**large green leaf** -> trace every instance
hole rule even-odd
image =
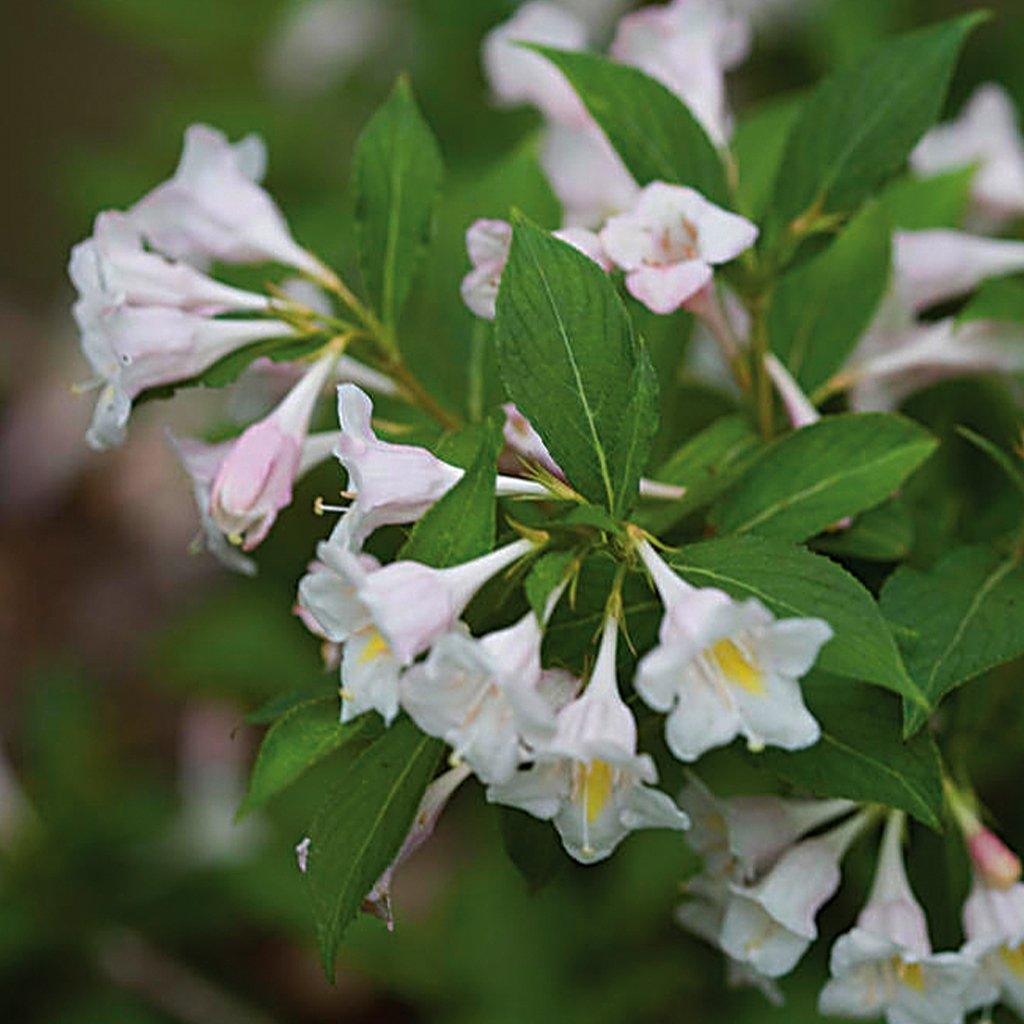
[[[409,720],[402,717],[356,759],[338,781],[311,826],[306,878],[311,898],[323,967],[329,978],[333,978],[335,956],[344,931],[375,882],[396,855],[416,813],[422,794],[434,775],[444,744],[419,732]]]
[[[822,739],[813,747],[793,753],[770,749],[757,756],[756,764],[821,798],[836,797],[904,809],[930,828],[940,829],[943,798],[940,757],[932,737],[923,733],[906,742],[901,735],[899,702],[888,695],[819,672],[803,680],[803,691],[808,706],[822,727]]]
[[[713,501],[735,482],[755,456],[761,441],[747,417],[740,413],[722,417],[687,441],[651,475],[656,481],[686,487],[685,494],[680,500],[652,502],[637,510],[634,519],[638,524],[655,533],[662,533],[687,515]]]
[[[902,416],[879,413],[833,415],[775,441],[715,508],[713,518],[722,533],[752,532],[795,541],[806,539],[840,520],[882,503],[932,452],[938,443],[926,430]]]
[[[370,302],[386,328],[394,328],[431,235],[434,213],[444,169],[437,143],[417,107],[407,80],[401,77],[385,104],[368,123],[357,141],[353,169],[359,264]]]
[[[633,505],[657,425],[657,387],[654,372],[642,342],[636,334],[625,307],[609,277],[590,258],[517,217],[510,255],[502,280],[497,303],[496,335],[502,376],[508,394],[538,432],[573,486],[583,495],[621,516]]]
[[[878,204],[872,204],[856,217],[824,252],[783,277],[773,294],[768,321],[770,345],[805,390],[811,392],[826,380],[844,363],[872,319],[889,283],[891,260],[891,224],[884,210]]]
[[[658,180],[692,187],[720,205],[731,205],[723,163],[709,137],[686,105],[665,86],[636,69],[590,53],[535,46],[536,50],[549,59],[563,72],[638,182],[642,184]]]
[[[1024,323],[1024,286],[1016,279],[996,278],[984,282],[959,315],[959,320],[963,322],[986,320],[1017,324]]]
[[[768,101],[740,120],[731,140],[730,148],[737,165],[739,175],[738,196],[740,212],[760,220],[771,194],[788,135],[800,111],[806,96],[802,93],[782,96]]]
[[[717,587],[738,598],[756,597],[779,617],[817,617],[827,621],[835,634],[821,652],[817,663],[821,669],[850,678],[870,682],[898,693],[916,703],[925,704],[925,698],[908,674],[891,633],[872,596],[857,579],[829,559],[781,541],[750,536],[726,538],[683,547],[670,558],[671,563],[692,585]]]
[[[882,562],[896,562],[908,556],[914,539],[914,527],[912,514],[906,504],[900,499],[893,499],[860,515],[847,527],[827,532],[814,540],[815,549],[828,554]]]
[[[776,181],[772,206],[774,227],[779,230],[806,213],[843,214],[853,210],[902,166],[914,145],[940,114],[952,73],[965,38],[984,16],[975,13],[887,40],[864,57],[834,72],[813,91],[791,132]]]
[[[339,700],[334,696],[307,700],[291,708],[278,718],[265,735],[253,768],[247,795],[239,811],[242,815],[265,803],[295,782],[308,770],[342,748],[351,748],[353,753],[380,733],[380,719],[375,715],[368,714],[343,725],[339,720]]]
[[[452,438],[442,443],[442,449],[458,449],[460,458],[456,461],[468,461],[468,468],[460,481],[417,522],[399,557],[438,567],[459,564],[486,553],[493,547],[496,525],[495,481],[497,456],[500,445],[500,432],[492,422],[466,427],[458,439]]]
[[[910,231],[960,227],[969,204],[971,185],[976,173],[976,166],[970,166],[927,178],[908,176],[894,182],[880,194],[878,201],[889,216],[894,229]]]
[[[1024,655],[1024,569],[1017,558],[1010,558],[986,546],[969,546],[952,551],[928,572],[901,566],[888,580],[880,596],[881,610],[897,630],[904,657],[911,674],[929,702],[927,706],[907,708],[907,732],[913,732],[923,724],[929,711],[951,690],[995,666]]]

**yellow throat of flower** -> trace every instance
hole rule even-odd
[[[1004,946],[999,949],[999,957],[1009,970],[1020,978],[1024,978],[1024,943],[1013,948]]]
[[[724,639],[719,641],[707,650],[709,657],[718,667],[727,680],[752,694],[758,695],[764,693],[765,688],[762,675],[757,666],[751,663],[733,640]]]
[[[378,630],[371,628],[365,645],[359,656],[358,660],[360,664],[367,663],[389,653],[390,649],[387,643]]]
[[[587,824],[592,823],[600,816],[612,794],[613,786],[613,768],[605,762],[600,760],[594,760],[582,767],[582,793]]]
[[[908,963],[897,957],[894,964],[897,977],[902,984],[918,992],[924,991],[925,983],[922,966],[918,963]]]

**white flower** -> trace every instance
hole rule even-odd
[[[550,124],[543,134],[541,143],[540,164],[555,195],[563,207],[563,224],[595,230],[611,216],[630,209],[637,198],[639,187],[610,142],[594,121],[588,120],[579,125]]]
[[[189,438],[180,438],[168,431],[168,440],[190,478],[201,521],[201,540],[209,552],[228,568],[246,575],[254,575],[256,571],[255,563],[229,542],[210,514],[210,497],[213,483],[224,460],[233,444],[229,441],[211,445]],[[303,443],[296,479],[330,457],[339,436],[336,432],[308,435]]]
[[[713,277],[713,265],[727,263],[754,244],[759,230],[748,220],[718,207],[690,188],[655,181],[643,189],[633,211],[610,219],[600,234],[601,241],[610,258],[626,272],[626,286],[630,293],[655,313],[666,314],[678,309],[708,284]]]
[[[724,952],[737,961],[749,964],[766,977],[777,978],[791,971],[817,935],[816,914],[835,893],[841,881],[840,863],[850,845],[870,822],[870,812],[863,812],[824,834],[798,843],[787,850],[763,878],[749,886],[732,884],[723,922],[720,942]]]
[[[321,391],[333,371],[336,355],[330,352],[319,358],[274,410],[268,416],[247,428],[229,447],[218,469],[209,495],[209,513],[213,521],[232,542],[250,551],[266,537],[279,511],[291,503],[293,483],[302,468],[302,455],[312,413]]]
[[[587,116],[581,101],[562,73],[545,58],[517,44],[533,43],[571,50],[582,50],[586,44],[586,28],[575,16],[551,3],[535,0],[520,7],[510,19],[493,29],[484,39],[482,55],[484,72],[496,101],[503,106],[533,104],[550,120],[571,124],[585,121]]]
[[[967,1007],[976,999],[976,965],[968,956],[952,953],[932,954],[924,915],[907,882],[901,848],[904,819],[902,812],[892,812],[887,823],[872,892],[855,928],[838,939],[832,950],[830,966],[832,977],[820,994],[819,1009],[824,1014],[855,1018],[872,1019],[884,1015],[889,1024],[962,1024]]]
[[[665,606],[658,645],[640,660],[634,685],[645,702],[655,710],[670,713],[666,721],[666,742],[677,758],[693,762],[709,749],[726,744],[742,734],[753,751],[770,744],[791,750],[807,747],[819,740],[820,727],[804,706],[798,680],[811,668],[821,648],[833,634],[824,620],[795,618],[779,621],[756,599],[738,602],[714,588],[693,588],[674,573],[645,540],[637,547]]]
[[[512,240],[512,227],[507,221],[482,219],[474,222],[467,231],[466,240],[468,254],[473,268],[462,281],[461,292],[464,302],[473,313],[481,318],[493,320],[495,316],[495,304],[502,274],[507,262]],[[571,245],[606,270],[610,270],[610,264],[604,254],[598,238],[594,233],[582,228],[566,228],[553,232],[553,236]]]
[[[186,130],[182,155],[173,177],[146,195],[128,212],[133,222],[152,246],[166,255],[202,266],[213,260],[235,263],[276,261],[320,279],[331,279],[331,272],[294,240],[280,211],[267,192],[257,184],[265,171],[266,155],[262,141],[251,135],[232,146],[221,132],[203,125],[194,125]]]
[[[988,991],[978,994],[980,1003],[1004,1002],[1020,1016],[1024,1016],[1024,886],[1018,882],[1006,888],[1000,888],[986,883],[976,871],[971,892],[963,907],[963,924],[967,942],[963,952],[980,963],[980,985],[988,985]]]
[[[910,156],[911,166],[921,175],[931,175],[976,164],[980,166],[972,181],[972,196],[983,226],[996,227],[1024,212],[1024,142],[1021,138],[1016,110],[1011,99],[1003,87],[988,82],[976,90],[955,121],[936,127],[926,134]]]
[[[619,695],[615,673],[615,658],[618,626],[612,617],[605,622],[597,660],[587,690],[559,711],[555,737],[547,747],[537,751],[535,765],[518,773],[509,783],[488,787],[487,800],[515,806],[542,819],[552,820],[568,853],[583,864],[607,858],[630,830],[647,827],[685,829],[688,823],[686,816],[667,795],[643,784],[656,782],[656,770],[650,756],[636,753],[637,733],[634,717]]]
[[[791,425],[796,429],[813,424],[821,419],[821,415],[783,364],[773,354],[769,353],[764,357],[765,367],[781,399]]]
[[[730,133],[731,123],[725,92],[724,73],[741,63],[749,53],[751,38],[750,26],[746,19],[737,15],[721,0],[676,0],[668,4],[651,6],[624,17],[619,23],[609,54],[617,60],[637,67],[666,86],[686,104],[716,145],[723,145]]]
[[[456,790],[470,775],[469,766],[460,765],[451,768],[433,781],[424,792],[412,824],[395,858],[377,880],[363,901],[361,909],[383,920],[390,932],[394,930],[391,894],[391,886],[395,871],[426,843],[433,833],[438,819]]]

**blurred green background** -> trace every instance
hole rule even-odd
[[[461,791],[433,840],[402,873],[396,886],[397,930],[363,919],[349,932],[335,989],[319,975],[304,896],[291,853],[331,767],[320,768],[267,812],[233,827],[231,820],[261,728],[245,716],[264,702],[299,689],[332,690],[315,643],[289,613],[296,581],[325,525],[310,509],[326,478],[308,482],[260,552],[258,580],[235,580],[185,551],[196,524],[188,486],[163,444],[163,424],[202,432],[225,415],[220,399],[205,395],[141,409],[125,449],[105,456],[87,452],[82,437],[92,403],[67,387],[86,375],[70,317],[65,258],[99,209],[126,206],[171,172],[187,124],[206,120],[232,135],[261,132],[271,153],[268,184],[302,243],[344,267],[349,251],[348,168],[354,137],[404,68],[444,150],[449,177],[423,302],[440,293],[450,311],[427,322],[433,331],[469,329],[454,292],[465,266],[460,236],[475,213],[500,213],[510,201],[492,168],[538,126],[532,113],[493,111],[479,69],[479,40],[516,7],[510,0],[10,0],[0,47],[9,78],[7,154],[0,167],[7,240],[0,254],[0,832],[0,1020],[28,1022],[196,1022],[442,1021],[446,1022],[811,1021],[828,947],[820,942],[784,988],[789,1005],[775,1011],[756,993],[726,990],[719,957],[675,928],[671,912],[693,860],[675,835],[637,834],[605,865],[583,870],[560,858],[553,883],[531,894],[504,854],[499,824],[472,783]],[[753,58],[729,81],[739,119],[770,96],[802,87],[888,33],[981,5],[939,0],[764,0],[777,14],[760,28]],[[974,37],[953,87],[952,110],[979,81],[997,79],[1024,102],[1024,4],[1002,0],[996,21]],[[957,894],[940,840],[915,835],[920,886],[939,942],[955,942]],[[1016,792],[1018,763],[992,754],[982,765],[1017,848],[1024,844]],[[850,865],[848,886],[822,917],[826,936],[844,928],[855,914],[870,864],[863,851]],[[303,38],[301,25],[314,5],[324,20]],[[708,768],[728,787],[730,767]],[[426,371],[443,389],[444,365]]]

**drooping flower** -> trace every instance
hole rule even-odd
[[[724,144],[730,132],[731,122],[725,91],[724,74],[746,58],[750,48],[751,32],[749,23],[720,0],[674,0],[667,4],[646,7],[621,19],[609,53],[615,60],[637,67],[666,86],[684,102],[717,145]]]
[[[978,87],[955,121],[935,127],[929,131],[911,154],[911,166],[919,174],[928,176],[977,164],[978,169],[972,180],[971,193],[981,227],[998,227],[1007,221],[1024,213],[1024,143],[1019,130],[1017,112],[1011,99],[1004,88],[991,82]]]
[[[738,962],[748,963],[761,974],[775,979],[792,971],[817,934],[816,917],[820,909],[836,892],[841,880],[840,864],[848,848],[872,820],[871,812],[863,812],[823,834],[800,842],[786,850],[766,874],[751,885],[732,883],[722,925],[721,944],[723,951]]]
[[[544,820],[552,820],[569,855],[584,864],[607,858],[629,831],[644,827],[685,829],[689,821],[668,795],[650,787],[658,779],[651,757],[636,752],[637,734],[635,719],[619,694],[615,671],[618,624],[611,616],[604,624],[599,652],[587,690],[558,712],[555,737],[547,747],[536,750],[534,766],[517,773],[509,783],[488,787],[488,801],[515,806]]]
[[[744,218],[717,207],[693,189],[654,181],[644,188],[631,212],[611,218],[600,233],[601,241],[610,258],[626,272],[626,286],[630,293],[653,312],[663,314],[674,312],[712,280],[714,265],[728,262],[753,245],[758,233],[756,226]]]
[[[319,358],[273,411],[268,416],[247,428],[230,446],[221,462],[211,488],[209,500],[209,515],[229,540],[248,551],[257,546],[267,535],[279,511],[291,504],[293,484],[301,469],[303,447],[316,401],[334,369],[336,354],[329,352]]]
[[[495,304],[502,274],[508,259],[512,237],[512,227],[507,221],[482,219],[474,222],[467,231],[466,240],[468,254],[473,268],[462,281],[461,293],[466,306],[478,317],[494,320]],[[553,236],[571,245],[606,270],[610,269],[610,265],[595,234],[582,228],[566,228],[553,232]]]
[[[468,765],[456,765],[438,777],[427,787],[421,800],[412,824],[396,856],[377,880],[363,901],[361,909],[383,920],[389,931],[394,931],[394,923],[391,890],[394,873],[433,836],[438,819],[459,786],[469,777],[470,769]]]
[[[892,812],[887,822],[871,894],[853,929],[839,938],[832,949],[830,967],[832,977],[822,991],[818,1007],[823,1014],[868,1019],[884,1016],[889,1024],[962,1024],[967,1007],[977,1005],[977,967],[970,957],[955,953],[932,954],[924,913],[915,898],[906,877],[901,846],[905,817],[902,812]]]
[[[634,684],[642,699],[655,710],[668,713],[665,732],[667,745],[681,761],[694,761],[708,750],[731,742],[738,735],[743,735],[752,751],[771,745],[794,751],[814,744],[821,734],[817,722],[804,706],[798,680],[811,668],[822,646],[832,637],[832,630],[824,620],[795,618],[778,621],[756,598],[738,602],[715,588],[693,588],[676,574],[645,539],[637,547],[665,607],[657,646],[641,659]]]
[[[140,200],[129,212],[130,218],[149,243],[165,255],[202,266],[214,259],[230,263],[279,262],[321,280],[330,280],[333,275],[322,263],[294,240],[278,207],[258,182],[263,178],[266,162],[265,146],[257,136],[251,135],[232,145],[221,132],[204,125],[193,125],[186,130],[182,155],[174,175]]]
[[[998,887],[986,882],[976,869],[971,892],[963,907],[963,928],[967,940],[963,953],[978,963],[980,968],[979,986],[988,986],[988,992],[979,990],[976,1001],[984,1005],[1000,1001],[1011,1007],[1018,1016],[1024,1015],[1024,886],[1018,882],[1006,887]]]
[[[540,655],[544,627],[532,610],[511,626],[476,639],[456,630],[439,638],[425,661],[412,667],[401,680],[401,704],[424,733],[444,739],[457,759],[465,761],[484,784],[508,784],[529,750],[551,742],[555,728],[555,711],[538,689],[542,673]],[[561,593],[560,586],[548,601],[545,624]]]
[[[484,71],[495,101],[503,106],[534,105],[549,119],[561,123],[578,124],[588,119],[585,110],[574,90],[559,70],[542,56],[516,44],[531,43],[572,50],[584,49],[587,41],[586,27],[574,15],[552,3],[535,0],[520,7],[512,17],[495,28],[484,38],[482,54]]]

